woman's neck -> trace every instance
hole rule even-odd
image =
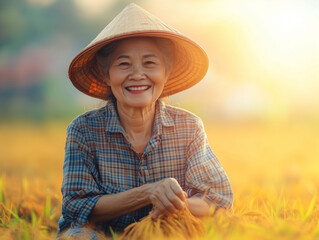
[[[155,114],[155,103],[151,106],[144,108],[127,107],[117,102],[117,110],[119,115],[120,121],[124,129],[128,136],[127,136],[129,141],[133,146],[134,150],[138,152],[143,152],[144,149],[149,141],[151,137],[153,125]]]

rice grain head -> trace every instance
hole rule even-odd
[[[169,216],[162,215],[156,219],[152,219],[152,211],[148,216],[144,217],[141,221],[133,223],[127,227],[125,229],[121,237],[122,240],[139,240],[162,239],[200,239],[204,236],[205,232],[205,228],[203,222],[199,219],[193,216],[187,208],[186,209],[178,212]]]

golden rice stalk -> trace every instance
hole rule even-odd
[[[200,239],[204,236],[205,232],[205,228],[203,222],[199,219],[193,216],[187,208],[186,209],[178,212],[169,216],[162,215],[153,221],[152,217],[152,213],[145,217],[139,222],[136,222],[126,227],[121,237],[122,240],[134,240],[167,239]]]

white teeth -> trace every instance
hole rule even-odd
[[[141,86],[137,87],[128,87],[126,88],[130,91],[136,91],[147,90],[148,88],[148,86]]]

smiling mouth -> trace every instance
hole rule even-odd
[[[149,89],[151,86],[128,86],[130,87],[126,87],[125,89],[132,93],[141,93]]]

